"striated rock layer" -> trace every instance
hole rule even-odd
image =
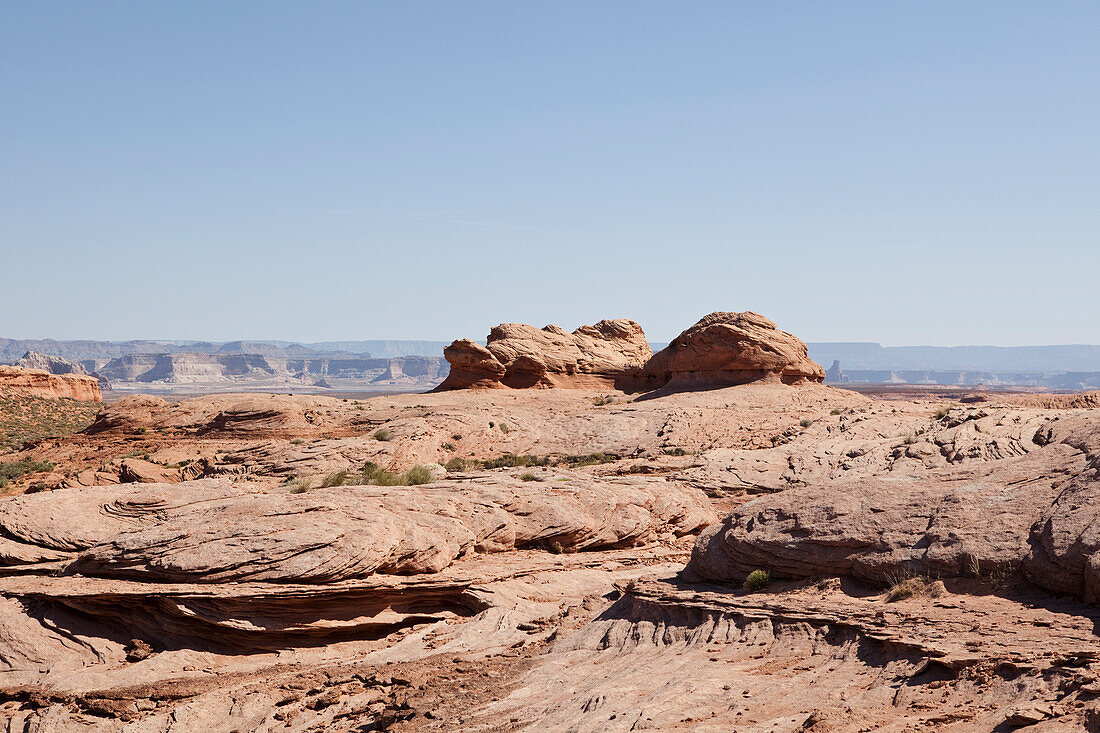
[[[623,382],[636,381],[639,370],[652,355],[642,328],[635,322],[625,319],[601,320],[595,325],[581,327],[570,333],[553,324],[540,329],[524,324],[508,323],[492,328],[484,348],[470,340],[457,340],[444,350],[444,355],[451,364],[451,373],[440,386],[441,390],[500,386],[515,388],[542,387],[578,387],[582,388],[623,387]]]
[[[0,365],[0,393],[57,399],[68,398],[81,401],[102,402],[102,397],[98,381],[94,377],[72,374],[56,375],[42,370]]]
[[[451,373],[438,389],[557,387],[599,388],[609,386],[629,392],[669,387],[676,389],[737,385],[759,380],[797,384],[824,381],[825,371],[808,357],[806,344],[757,313],[716,312],[707,316],[679,335],[668,347],[653,356],[639,324],[628,320],[605,320],[569,333],[553,324],[540,329],[524,324],[502,324],[492,329],[484,347],[468,339],[454,341],[443,353],[451,366]]]

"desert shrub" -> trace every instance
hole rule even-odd
[[[904,445],[911,445],[916,442],[916,438],[913,432],[909,431],[902,436]]]
[[[376,431],[373,436],[376,440],[384,442],[392,440],[393,434],[390,430],[382,428]]]
[[[313,481],[312,477],[300,477],[289,480],[288,484],[290,493],[297,494],[305,493],[313,487]]]
[[[805,418],[800,421],[800,426],[804,428],[808,428],[813,424],[813,420]]]
[[[770,572],[766,570],[758,569],[748,574],[742,586],[750,592],[757,592],[766,589],[770,583]]]
[[[304,443],[304,439],[300,438],[301,437],[297,437],[290,440],[290,444],[295,445],[300,445]]]
[[[770,437],[770,441],[774,447],[776,445],[782,440],[782,436],[778,435],[774,435]]]
[[[603,464],[617,461],[620,457],[602,452],[597,452],[583,455],[564,456],[559,462],[574,467],[580,467]]]
[[[27,474],[52,471],[56,465],[48,461],[37,461],[30,459],[20,459],[22,460],[12,462],[0,463],[0,479],[7,480],[15,479]]]
[[[895,578],[886,592],[886,602],[893,602],[916,597],[940,597],[943,593],[943,584],[927,576],[921,575],[908,575]]]
[[[949,409],[947,406],[942,406],[935,411],[934,416],[936,419],[941,420],[947,416]]]
[[[430,469],[421,465],[415,466],[403,473],[399,474],[386,470],[369,460],[360,475],[359,482],[365,484],[371,484],[383,486],[416,485],[432,482],[432,475]]]
[[[665,449],[663,452],[664,455],[671,456],[684,456],[690,453],[681,447],[676,447],[671,449]]]
[[[500,429],[502,433],[507,434],[511,431],[507,423],[501,422],[499,425],[499,429]]]
[[[426,466],[419,465],[411,468],[402,475],[402,484],[407,485],[417,485],[430,483],[433,479],[431,472]]]
[[[144,427],[139,427],[134,431],[138,434],[146,434],[148,428]]]
[[[450,459],[445,465],[445,469],[450,472],[462,472],[470,469],[470,462],[463,458],[457,456]]]
[[[328,473],[323,479],[320,486],[323,488],[341,486],[347,484],[349,481],[349,473],[346,469]]]
[[[830,415],[837,416],[843,414],[844,410],[841,408],[835,408],[830,411]]]
[[[454,452],[457,448],[454,443],[450,442],[446,442],[442,444],[441,448],[450,452]]]
[[[544,480],[532,472],[525,472],[520,475],[520,479],[525,482],[540,482]]]
[[[457,441],[458,441],[462,440],[463,436],[462,434],[456,433],[451,436],[452,440]]]
[[[491,469],[509,467],[535,467],[548,466],[552,463],[550,458],[545,456],[525,455],[519,455],[507,453],[499,457],[482,461],[483,468]]]
[[[616,399],[610,395],[606,395],[595,398],[592,403],[596,406],[602,406],[615,403]]]
[[[547,551],[553,554],[562,554],[564,551],[564,549],[560,542],[555,540],[547,543],[545,547]]]

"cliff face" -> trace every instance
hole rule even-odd
[[[89,376],[68,374],[55,375],[43,370],[31,369],[0,365],[0,393],[57,399],[69,398],[81,401],[102,402],[102,396],[97,379]]]

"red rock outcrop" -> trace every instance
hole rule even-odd
[[[753,311],[740,312],[716,312],[706,316],[681,334],[647,363],[644,370],[648,381],[655,386],[683,387],[733,385],[760,380],[775,380],[790,384],[824,381],[824,369],[809,358],[806,344],[790,333],[780,330],[773,322]]]
[[[735,385],[759,380],[796,384],[824,381],[824,369],[809,358],[805,343],[757,313],[713,312],[679,335],[668,347],[653,356],[640,325],[627,319],[603,320],[593,326],[584,326],[571,333],[552,325],[540,329],[524,324],[502,324],[492,329],[485,347],[467,339],[455,341],[443,352],[451,365],[451,374],[437,389],[554,387],[597,388],[612,386],[628,392],[664,388],[683,389]]]
[[[484,348],[470,340],[454,341],[443,353],[452,366],[450,376],[439,386],[440,390],[505,386],[514,388],[547,387],[597,388],[621,386],[622,380],[636,380],[639,371],[652,354],[642,329],[637,323],[624,319],[614,319],[579,328],[571,333],[553,324],[540,329],[524,324],[508,323],[492,328]]]
[[[81,401],[102,402],[102,396],[98,382],[94,377],[69,374],[57,375],[41,370],[23,369],[19,367],[0,365],[0,392],[8,394],[56,399],[69,398]]]

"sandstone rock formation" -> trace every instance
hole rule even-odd
[[[541,329],[524,324],[501,324],[491,330],[485,348],[469,340],[459,340],[447,347],[443,353],[451,365],[451,375],[439,386],[440,390],[502,386],[516,388],[539,387],[578,387],[589,388],[614,387],[634,377],[652,354],[641,328],[637,323],[624,319],[602,320],[593,326],[583,326],[571,333],[551,324]]]
[[[571,334],[554,325],[540,329],[524,324],[502,324],[492,329],[485,347],[467,339],[455,341],[443,352],[451,365],[451,375],[440,385],[439,390],[496,387],[570,387],[597,388],[610,386],[627,391],[668,387],[674,390],[735,385],[762,380],[772,380],[790,384],[824,381],[825,371],[808,357],[806,344],[757,313],[713,313],[703,318],[655,356],[651,353],[640,325],[628,320],[604,320],[593,326],[583,326]]]
[[[644,373],[652,385],[677,389],[701,386],[734,385],[760,380],[774,380],[789,384],[823,381],[825,376],[823,368],[808,357],[806,344],[795,336],[779,329],[773,322],[758,314],[749,311],[741,313],[716,312],[706,316],[682,333],[645,365]]]
[[[83,365],[74,363],[63,358],[32,350],[24,353],[13,365],[20,368],[46,371],[52,374],[59,375],[67,374],[88,375],[88,371]]]
[[[102,398],[99,383],[94,377],[72,374],[55,375],[43,370],[33,369],[24,369],[19,367],[0,365],[0,393],[57,399],[68,398],[80,401],[101,402]]]

